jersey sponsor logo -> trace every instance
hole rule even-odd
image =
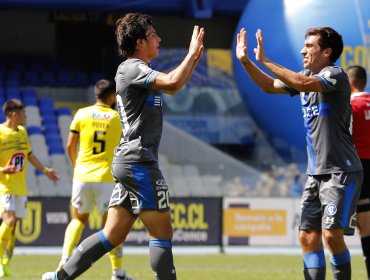
[[[157,180],[156,183],[158,185],[166,185],[166,183],[164,179],[159,179],[161,180]]]
[[[110,113],[103,113],[97,112],[93,112],[92,114],[92,118],[95,120],[110,120],[112,116],[111,115]]]
[[[337,81],[337,80],[330,77],[331,73],[330,71],[325,71],[323,74],[324,78],[333,85],[336,85]]]
[[[167,190],[168,188],[167,184],[164,179],[159,179],[161,180],[157,180],[156,183],[157,187],[156,185],[156,190]]]
[[[314,105],[316,106],[304,107],[302,109],[304,119],[305,118],[311,118],[315,116],[318,116],[319,114],[319,109],[318,105]]]
[[[321,104],[311,106],[303,107],[302,108],[303,117],[306,118],[310,119],[310,118],[318,116],[329,115],[331,111],[330,106],[326,103],[319,103]]]
[[[331,216],[335,215],[337,211],[337,207],[333,204],[330,204],[326,206],[326,213],[330,216]]]
[[[23,171],[23,170],[25,163],[25,154],[23,153],[15,153],[10,160],[10,165],[14,167],[15,169],[19,171]]]

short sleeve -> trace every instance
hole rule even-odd
[[[70,131],[71,131],[79,133],[81,129],[80,128],[80,120],[81,112],[82,111],[78,110],[71,123],[70,127]]]
[[[333,66],[328,66],[330,67],[325,67],[321,72],[313,76],[318,79],[324,90],[323,92],[329,92],[335,90],[342,84],[341,80],[345,78],[345,74],[341,68]]]

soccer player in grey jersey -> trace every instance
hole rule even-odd
[[[270,60],[265,54],[262,31],[258,29],[256,33],[257,46],[254,50],[256,60],[273,73],[277,78],[270,77],[248,58],[246,32],[243,27],[237,35],[236,56],[252,80],[266,92],[275,94],[282,93],[293,95],[300,95],[307,142],[308,166],[307,170],[308,178],[303,192],[299,238],[303,252],[304,272],[305,279],[313,279],[318,280],[325,279],[326,265],[322,237],[328,247],[333,275],[335,280],[351,279],[350,255],[344,240],[344,235],[354,235],[356,208],[361,184],[363,179],[362,166],[352,142],[349,130],[351,114],[350,95],[350,88],[348,77],[340,67],[334,66],[335,61],[339,58],[343,49],[342,36],[330,27],[320,27],[307,30],[302,51],[304,71],[297,73],[285,68]]]
[[[120,143],[115,152],[112,167],[112,173],[117,183],[113,191],[109,207],[107,220],[103,230],[87,238],[79,245],[78,249],[60,271],[43,274],[43,280],[68,279],[74,279],[90,267],[92,263],[124,241],[134,222],[139,217],[145,226],[150,236],[149,246],[150,258],[150,264],[157,280],[176,280],[176,273],[173,261],[171,240],[173,232],[170,212],[168,187],[158,165],[158,151],[162,130],[162,98],[159,91],[171,94],[178,92],[189,79],[203,54],[203,45],[204,29],[195,25],[193,32],[188,53],[179,66],[169,73],[163,73],[153,70],[150,65],[151,60],[157,57],[161,40],[153,26],[152,19],[149,15],[137,13],[129,13],[117,21],[116,28],[116,35],[119,51],[124,60],[118,68],[116,78],[117,107],[122,125],[122,135]]]

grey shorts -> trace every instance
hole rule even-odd
[[[136,215],[143,210],[168,211],[170,207],[168,187],[160,169],[156,162],[141,162],[139,163],[112,164],[112,173],[116,183],[110,200],[109,207],[116,205],[120,205]]]
[[[300,230],[313,230],[320,231],[323,229],[336,229],[340,228],[344,230],[344,235],[353,235],[356,224],[356,210],[362,182],[363,180],[363,170],[347,173],[337,173],[320,175],[308,176],[308,178],[302,195],[301,210],[301,215]]]

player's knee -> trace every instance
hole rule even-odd
[[[10,227],[14,227],[16,223],[16,217],[14,216],[8,216],[5,218],[3,218],[3,222],[8,226]]]
[[[308,236],[306,231],[301,231],[303,230],[299,231],[299,241],[302,247],[307,247],[308,242],[308,238],[307,238]]]
[[[300,230],[299,233],[299,240],[302,248],[305,248],[311,251],[312,250],[316,250],[321,248],[322,241],[321,240],[321,233],[316,231],[308,230]]]

